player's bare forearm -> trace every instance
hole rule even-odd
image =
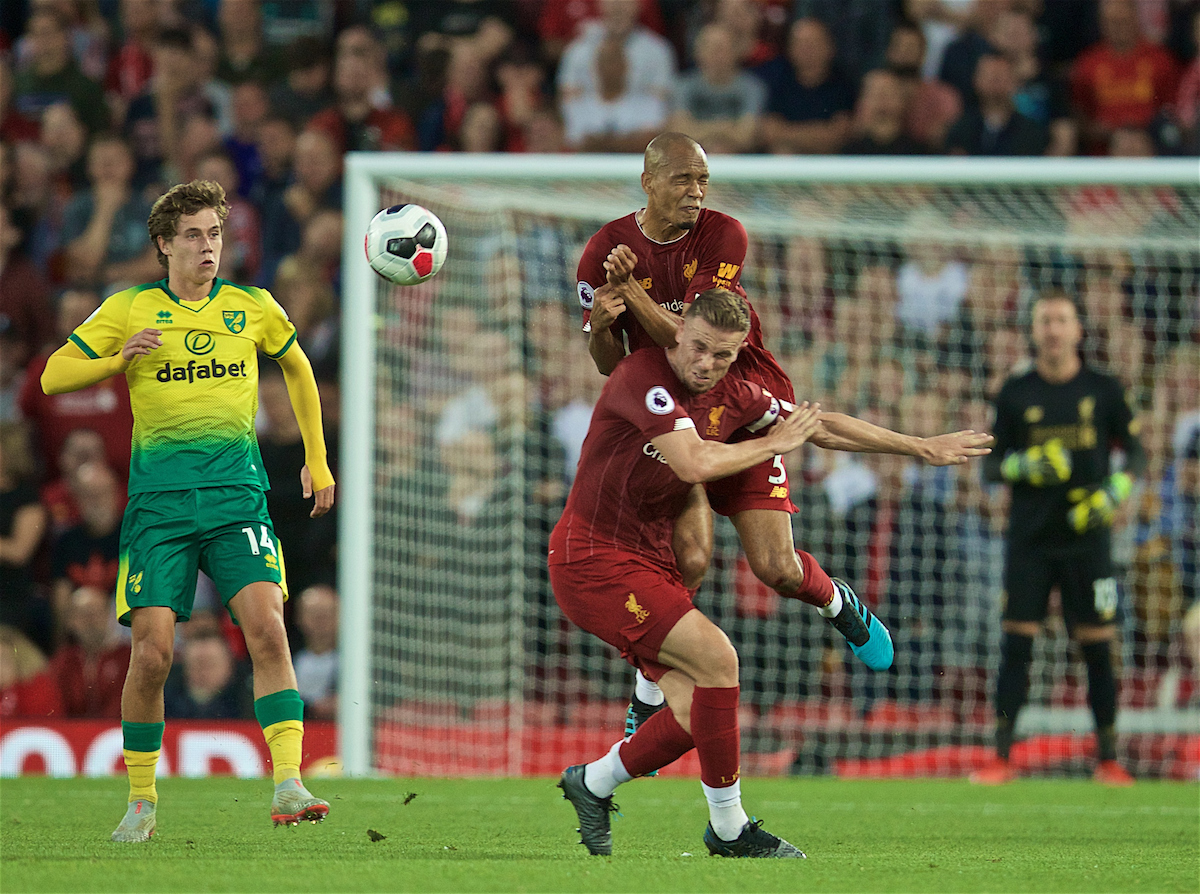
[[[926,438],[903,434],[842,413],[824,413],[821,417],[821,427],[810,439],[812,443],[826,449],[865,453],[886,453],[917,457],[932,465],[945,465],[960,464],[975,456],[984,456],[990,453],[991,435],[967,430]]]
[[[313,515],[321,515],[332,506],[334,479],[328,464],[323,429],[319,392],[310,362],[298,344],[294,344],[278,361],[284,373],[285,381],[305,447],[306,464],[300,472],[306,498],[316,492],[318,499]],[[324,505],[323,511],[317,512]]]
[[[620,286],[618,290],[624,297],[626,306],[658,346],[669,347],[675,345],[679,322],[681,317],[658,304],[637,281],[631,278]]]
[[[69,342],[50,355],[41,378],[42,390],[47,396],[77,391],[94,385],[126,370],[130,363],[121,353],[109,357],[89,358],[74,344]]]
[[[618,342],[613,332],[609,329],[599,330],[595,328],[590,331],[588,346],[590,354],[599,372],[606,376],[610,375],[625,354],[623,345]]]

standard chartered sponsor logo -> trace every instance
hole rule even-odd
[[[654,447],[652,443],[648,442],[643,446],[643,454],[656,460],[659,462],[665,464],[669,461]]]

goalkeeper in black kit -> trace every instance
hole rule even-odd
[[[1145,469],[1146,455],[1137,437],[1137,425],[1120,381],[1083,363],[1079,352],[1083,327],[1071,297],[1053,290],[1036,299],[1032,308],[1033,370],[1008,377],[995,400],[994,450],[984,461],[983,474],[989,482],[1008,482],[1012,492],[1006,538],[1001,659],[995,694],[996,759],[970,776],[976,784],[1003,784],[1017,777],[1009,758],[1017,715],[1027,700],[1033,641],[1046,617],[1051,589],[1059,588],[1065,624],[1087,667],[1089,703],[1095,720],[1098,758],[1094,779],[1107,785],[1132,785],[1134,779],[1117,761],[1115,723],[1117,691],[1111,656],[1119,593],[1111,556],[1111,528],[1117,507],[1130,495],[1134,477]],[[1123,468],[1114,472],[1113,450],[1124,452]]]

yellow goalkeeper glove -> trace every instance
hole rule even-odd
[[[1002,476],[1009,482],[1026,482],[1037,487],[1060,484],[1068,481],[1071,475],[1072,466],[1070,454],[1064,447],[1060,439],[1054,438],[1039,446],[1033,446],[1024,451],[1010,454],[1004,459],[1001,468]]]
[[[1111,475],[1101,487],[1091,491],[1081,488],[1078,493],[1073,492],[1069,496],[1075,504],[1068,512],[1068,518],[1072,528],[1079,535],[1090,531],[1111,526],[1116,508],[1128,497],[1132,489],[1132,479],[1127,473],[1120,472]]]

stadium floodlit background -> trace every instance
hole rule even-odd
[[[601,385],[580,332],[574,268],[585,241],[603,223],[640,207],[640,147],[667,126],[711,134],[712,207],[738,216],[751,236],[742,281],[798,394],[915,435],[990,424],[989,400],[1006,374],[1027,362],[1027,307],[1039,288],[1065,286],[1085,309],[1088,358],[1126,381],[1137,404],[1152,467],[1119,521],[1121,758],[1139,778],[1195,779],[1200,768],[1200,671],[1181,624],[1196,595],[1195,431],[1200,424],[1200,126],[1199,2],[800,0],[633,0],[639,24],[616,1],[189,0],[6,0],[0,7],[0,258],[0,413],[6,526],[19,509],[41,515],[48,531],[26,556],[4,562],[3,622],[32,641],[5,689],[0,774],[120,774],[117,701],[129,649],[119,633],[63,610],[78,587],[115,587],[115,529],[123,499],[129,411],[118,382],[50,401],[36,387],[44,359],[107,293],[160,275],[143,233],[148,204],[169,183],[198,176],[220,179],[233,199],[221,275],[270,288],[291,315],[318,372],[339,481],[338,519],[312,524],[293,484],[299,455],[277,376],[263,381],[259,432],[293,593],[334,584],[341,597],[340,679],[333,691],[306,691],[310,757],[339,758],[349,774],[545,775],[606,748],[620,732],[632,673],[610,650],[570,627],[555,608],[545,575],[545,540],[564,503],[592,403]],[[812,611],[779,600],[754,579],[727,524],[718,524],[715,561],[696,602],[727,630],[742,656],[744,773],[960,777],[987,755],[997,651],[1004,488],[983,487],[977,467],[930,470],[900,459],[803,451],[793,457],[796,540],[856,587],[894,632],[897,666],[883,676],[866,673]],[[197,620],[181,630],[163,773],[261,775],[265,765],[237,630],[224,625],[225,699],[200,703],[186,659],[191,642],[219,627],[203,580]],[[1092,747],[1083,668],[1054,621],[1038,641],[1034,679],[1013,759],[1029,774],[1076,775],[1090,765]],[[449,228],[450,260],[431,283],[401,290],[373,276],[362,257],[362,230],[377,209],[401,200],[429,206]],[[742,94],[737,118],[701,131],[713,109],[693,104],[701,42],[732,52]],[[824,21],[831,66],[803,75],[829,87],[815,108],[795,109],[788,46],[819,32]],[[632,27],[619,102],[599,94],[588,63],[606,28]],[[328,669],[331,629],[288,612],[293,648]],[[985,139],[983,108],[1018,121],[1021,140]],[[1103,70],[1127,79],[1120,103],[1094,89]],[[83,700],[78,676],[101,659],[105,670]],[[814,122],[796,143],[781,124]],[[1112,68],[1114,55],[1146,64]]]

